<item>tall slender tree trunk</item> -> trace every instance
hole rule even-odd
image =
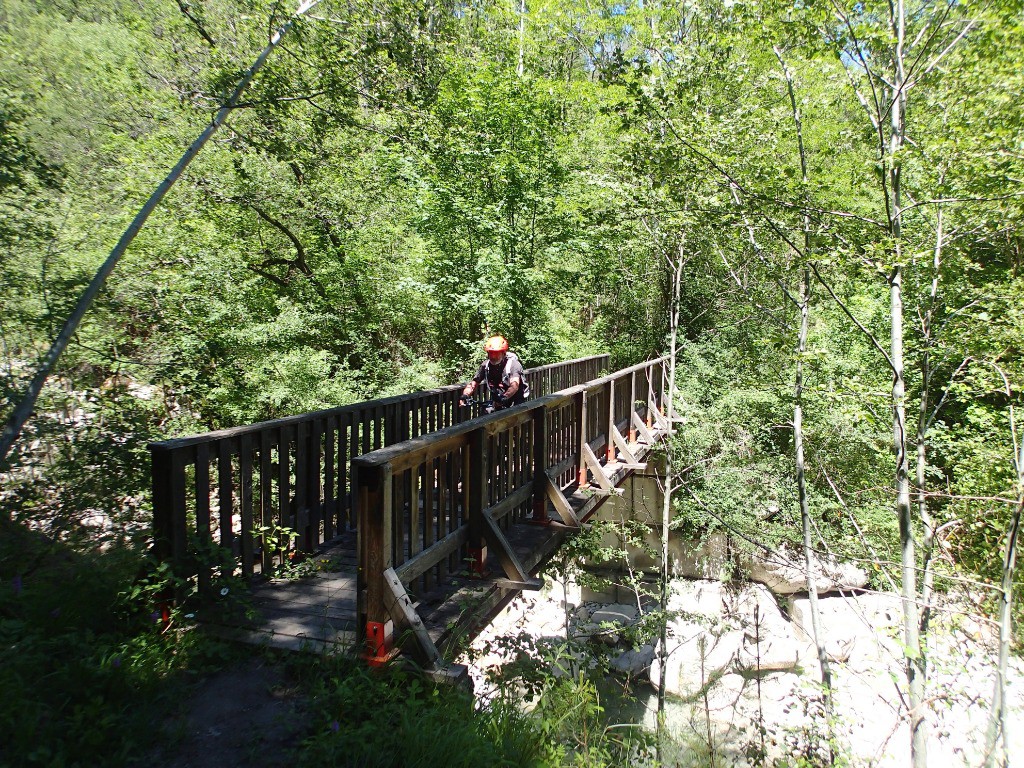
[[[915,539],[913,531],[907,450],[903,340],[902,274],[897,265],[890,279],[891,323],[891,346],[890,355],[894,370],[892,392],[894,423],[894,449],[896,456],[896,507],[900,532],[905,653],[911,735],[911,753],[914,768],[926,768],[927,762],[926,748],[927,744],[923,711],[925,674],[926,670],[923,650],[920,643],[919,616],[917,601]]]
[[[922,319],[921,389],[916,445],[916,486],[918,514],[923,526],[922,553],[922,573],[920,632],[926,637],[931,613],[931,602],[934,586],[934,571],[931,566],[935,540],[935,525],[928,506],[926,487],[927,449],[930,424],[933,417],[929,412],[929,395],[933,373],[930,353],[933,345],[933,326],[937,301],[943,242],[943,212],[941,206],[937,209],[936,241],[933,253],[933,270],[929,298],[929,306]]]
[[[802,417],[803,371],[803,359],[806,349],[809,321],[810,279],[809,269],[805,267],[802,278],[800,304],[800,320],[798,351],[794,392],[795,398],[793,419],[797,486],[801,515],[807,590],[809,599],[812,628],[820,667],[825,709],[831,731],[832,699],[832,683],[830,666],[821,629],[818,599],[813,567],[813,553],[811,523],[806,483]]]
[[[911,744],[911,758],[914,768],[927,768],[927,734],[923,711],[926,674],[926,661],[920,638],[919,614],[917,600],[917,568],[910,493],[905,404],[902,249],[902,221],[901,154],[905,139],[906,76],[904,63],[906,28],[906,12],[904,0],[896,0],[892,7],[892,27],[896,45],[894,59],[894,76],[891,89],[888,170],[889,187],[887,204],[893,245],[894,266],[889,278],[891,327],[890,356],[893,369],[892,393],[894,448],[896,460],[896,509],[900,531],[904,636]]]
[[[1007,768],[1009,761],[1007,744],[1008,728],[1008,715],[1005,692],[1012,634],[1012,591],[1021,516],[1024,511],[1024,444],[1018,441],[1012,403],[1009,407],[1009,423],[1014,452],[1014,466],[1017,484],[1017,500],[1008,529],[1004,548],[999,611],[999,652],[990,718],[986,741],[986,768]],[[1012,397],[1009,381],[1003,376],[1008,397]]]
[[[526,9],[526,0],[520,0],[519,7],[519,27],[518,31],[519,43],[517,70],[517,74],[520,79],[524,76],[525,67],[524,63],[525,57],[525,31]]]
[[[803,138],[801,114],[795,92],[794,80],[780,48],[776,45],[773,49],[784,73],[796,132],[804,193],[803,235],[804,265],[799,302],[800,320],[794,396],[794,413],[793,417],[796,475],[801,516],[807,589],[809,598],[812,627],[819,663],[823,688],[825,710],[831,737],[831,717],[833,709],[831,672],[820,624],[818,597],[813,569],[813,552],[810,514],[806,483],[802,415],[803,373],[803,360],[806,350],[809,321],[810,275],[808,264],[813,255],[813,240],[808,193],[809,176],[806,153]],[[834,762],[830,737],[829,758]]]
[[[670,263],[672,270],[672,289],[670,310],[669,359],[668,394],[666,412],[669,425],[669,434],[666,442],[665,473],[661,527],[659,585],[660,589],[659,606],[661,612],[659,654],[659,680],[658,691],[657,736],[658,762],[662,764],[662,749],[665,737],[665,723],[666,683],[668,652],[667,620],[670,577],[669,566],[669,546],[673,485],[673,458],[674,406],[676,367],[676,354],[681,278],[683,267],[683,246],[682,241],[679,246],[677,261]]]

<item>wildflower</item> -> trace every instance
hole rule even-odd
[[[223,587],[220,591],[220,595],[223,597],[228,595],[229,593],[229,588],[227,587]]]
[[[51,618],[58,618],[61,614],[61,610],[58,606],[57,608],[53,609],[50,613]]]
[[[112,667],[116,668],[120,668],[121,664],[121,659],[119,655],[115,655],[111,660]]]
[[[22,578],[20,574],[16,574],[12,580],[12,588],[15,596],[20,596],[23,590],[23,583]]]
[[[330,728],[332,732],[338,732],[340,728],[340,724],[337,720],[333,720],[331,724]]]
[[[190,620],[195,618],[195,614],[193,613],[188,613],[184,615],[184,618],[189,619],[191,619]]]
[[[161,618],[161,613],[158,611],[154,611],[150,614],[150,618],[154,624],[160,622]]]

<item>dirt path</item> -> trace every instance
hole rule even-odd
[[[205,679],[182,705],[180,714],[162,724],[167,740],[146,763],[167,768],[277,768],[294,765],[294,753],[306,731],[304,701],[298,687],[280,666],[263,659],[249,659]]]

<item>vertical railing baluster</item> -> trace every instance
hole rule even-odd
[[[252,578],[254,571],[253,520],[253,444],[251,435],[247,434],[240,438],[239,456],[240,494],[240,526],[242,573],[245,578]]]
[[[300,421],[296,426],[295,455],[294,473],[295,477],[295,491],[294,500],[296,524],[296,530],[299,535],[296,543],[301,551],[308,552],[312,551],[310,531],[309,488],[309,465],[310,461],[309,440],[309,423]]]
[[[218,472],[220,544],[226,551],[225,556],[225,562],[222,567],[222,578],[228,578],[232,576],[234,571],[234,565],[226,561],[234,555],[233,511],[234,501],[230,444],[228,439],[218,440]]]
[[[440,541],[444,538],[447,525],[448,508],[447,504],[448,488],[448,454],[443,454],[438,458],[437,473],[438,496],[437,511],[437,517],[434,530],[434,541]],[[439,561],[437,569],[437,577],[439,582],[447,575],[443,563]]]
[[[214,549],[211,535],[210,498],[209,443],[202,443],[196,446],[195,473],[195,504],[197,543],[201,557],[198,564],[198,589],[200,598],[204,600],[209,598],[211,578],[211,565],[207,558]]]
[[[471,567],[477,574],[485,571],[487,553],[483,515],[484,511],[489,505],[488,493],[490,484],[488,478],[490,470],[489,449],[489,438],[483,428],[477,428],[470,437],[468,532],[468,556],[471,561]]]
[[[336,424],[337,432],[337,445],[336,452],[337,474],[336,526],[335,535],[341,535],[344,531],[352,528],[352,522],[349,517],[348,488],[349,467],[350,459],[348,455],[349,445],[348,431],[349,413],[339,413]]]
[[[323,529],[323,536],[325,541],[333,540],[335,533],[335,522],[337,511],[337,492],[335,480],[335,445],[337,430],[337,416],[331,415],[324,420],[324,456],[323,460],[324,474],[323,505],[322,509]]]
[[[322,472],[323,462],[322,440],[323,422],[319,419],[315,419],[310,424],[308,463],[308,488],[307,505],[310,511],[308,551],[313,552],[323,540],[321,530],[323,511]]]
[[[278,444],[278,517],[277,526],[297,533],[295,521],[295,512],[291,497],[291,484],[290,479],[291,471],[290,428],[286,426],[282,426],[279,431]],[[278,553],[282,559],[282,565],[287,553],[282,551]]]
[[[394,496],[393,501],[394,509],[393,534],[394,566],[399,566],[408,559],[408,546],[406,542],[405,508],[407,501],[407,482],[408,470],[404,470],[393,476],[394,488],[393,492]]]
[[[268,541],[268,534],[273,525],[273,512],[272,485],[273,475],[272,452],[272,435],[270,429],[262,429],[259,435],[260,447],[259,451],[260,471],[260,513],[259,526],[261,533],[260,538],[261,572],[264,577],[270,577],[273,572],[273,545],[272,540]]]

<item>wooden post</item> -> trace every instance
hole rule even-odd
[[[195,467],[195,498],[196,532],[201,551],[206,552],[212,551],[210,502],[209,443],[202,443],[196,446]],[[198,562],[198,588],[200,599],[204,600],[210,595],[211,573],[210,565],[206,562]]]
[[[488,506],[488,486],[491,470],[488,448],[488,438],[483,428],[477,428],[470,437],[469,500],[469,511],[468,524],[469,532],[468,545],[469,555],[472,560],[470,567],[477,575],[484,575],[487,556],[486,535],[486,524],[483,518],[484,511]]]
[[[254,551],[253,540],[253,444],[251,435],[247,434],[240,437],[239,458],[240,510],[240,537],[241,545],[240,552],[242,563],[242,573],[247,579],[253,576]]]
[[[222,578],[229,578],[233,575],[234,567],[233,559],[234,551],[233,513],[234,507],[233,479],[230,440],[225,438],[218,441],[217,446],[218,450],[219,522],[221,547],[225,549],[225,558],[231,558],[232,562],[222,565]]]
[[[364,628],[366,645],[363,655],[370,665],[379,665],[390,659],[395,654],[394,629],[387,606],[387,597],[390,593],[385,580],[385,571],[393,567],[392,534],[392,474],[390,464],[378,465],[363,465],[354,463],[357,513],[358,517],[358,546],[360,567],[358,573],[358,591],[361,622]]]
[[[187,541],[184,464],[181,451],[151,449],[154,517],[154,556],[161,562],[170,562],[175,572],[180,572],[186,552]],[[157,608],[165,625],[169,620],[171,603],[184,596],[175,594],[171,587],[157,596]]]
[[[533,501],[532,516],[527,522],[544,525],[550,522],[546,513],[547,505],[547,473],[549,450],[549,435],[547,417],[547,409],[543,407],[536,407],[533,412],[532,431],[532,455],[533,473],[532,477],[533,489]]]
[[[263,532],[260,539],[261,559],[261,574],[266,577],[272,574],[273,568],[273,559],[272,542],[267,541],[266,533],[273,525],[272,483],[273,467],[271,456],[272,446],[272,434],[268,428],[260,431],[260,516],[259,525]]]
[[[627,418],[629,423],[628,432],[628,441],[631,445],[636,443],[636,430],[633,421],[632,415],[636,407],[636,370],[630,374],[630,396],[628,408],[629,414]]]
[[[587,392],[584,388],[577,396],[577,417],[578,431],[577,460],[577,479],[579,488],[583,488],[589,485],[587,478],[587,468],[585,460],[585,452],[583,447],[588,441],[587,419],[588,415],[588,403]]]
[[[154,538],[153,555],[160,562],[174,561],[177,554],[174,548],[174,481],[172,469],[172,451],[151,448],[151,470]]]
[[[335,469],[336,465],[335,452],[335,444],[338,420],[336,416],[327,416],[324,422],[324,456],[323,460],[324,480],[322,515],[323,527],[323,538],[326,542],[334,537],[338,493],[336,488]]]
[[[615,396],[615,379],[610,379],[605,386],[606,388],[608,413],[607,426],[607,430],[605,438],[605,456],[607,464],[615,461],[616,452],[612,432],[616,429]]]

